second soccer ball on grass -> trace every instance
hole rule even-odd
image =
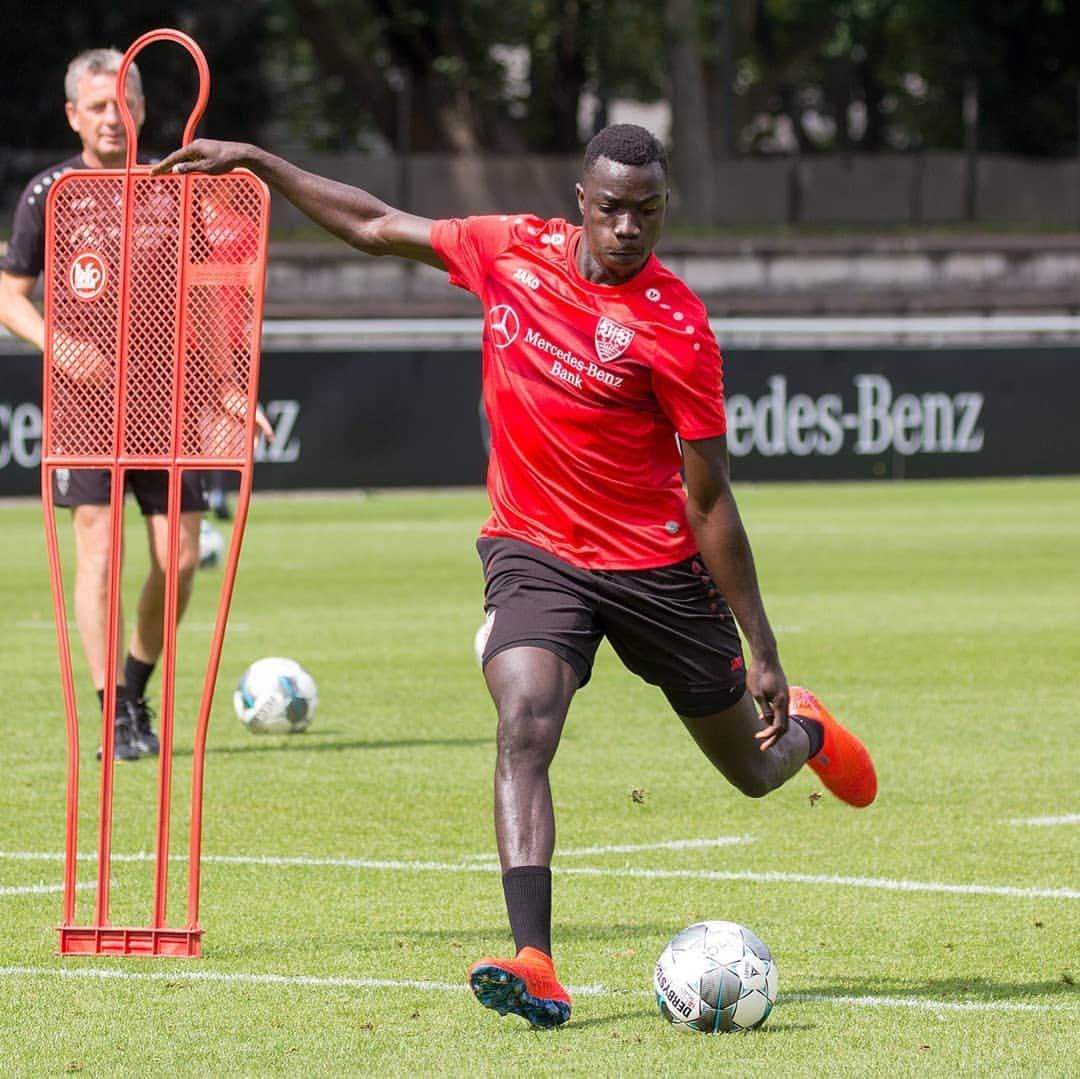
[[[305,730],[310,723],[318,702],[317,686],[309,672],[296,661],[282,657],[265,657],[251,664],[240,679],[233,696],[234,708],[239,719],[254,733],[289,734]]]

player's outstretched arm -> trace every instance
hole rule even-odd
[[[748,673],[748,687],[768,721],[758,736],[761,749],[768,749],[788,727],[788,686],[779,658],[776,640],[766,614],[749,541],[730,485],[726,436],[699,440],[684,440],[682,444],[688,501],[688,519],[710,574],[727,601],[750,648],[751,664]]]
[[[13,335],[22,339],[44,353],[46,340],[44,319],[30,298],[37,279],[0,272],[0,325]],[[113,367],[110,361],[92,344],[57,329],[52,332],[53,362],[72,381],[88,383],[103,383],[112,377]]]
[[[251,144],[199,139],[165,157],[152,171],[157,174],[168,172],[183,173],[198,172],[221,174],[240,167],[247,168],[289,201],[314,222],[352,246],[371,255],[394,255],[424,262],[439,268],[446,267],[431,245],[431,221],[391,207],[365,190],[306,171],[279,157]]]
[[[44,350],[44,322],[41,314],[31,300],[31,294],[36,282],[34,278],[2,272],[0,276],[0,324],[13,335],[21,338],[40,350]]]

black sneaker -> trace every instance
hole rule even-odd
[[[118,701],[114,730],[114,760],[121,760],[126,761],[139,759],[141,755],[140,746],[136,738],[135,724],[133,711],[126,701]],[[102,748],[98,747],[96,756],[99,761],[102,757]]]
[[[155,714],[145,698],[139,698],[126,703],[132,720],[133,736],[134,742],[140,752],[144,754],[157,756],[160,751],[160,742],[150,723]]]

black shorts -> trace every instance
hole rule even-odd
[[[553,651],[573,667],[582,686],[588,682],[598,644],[605,636],[626,667],[647,682],[659,686],[677,713],[689,717],[709,715],[735,705],[745,690],[745,665],[738,631],[725,598],[719,594],[699,555],[673,565],[638,571],[583,570],[525,542],[507,538],[481,538],[476,545],[484,567],[489,634],[483,652],[483,662],[513,646],[537,646]]]
[[[111,474],[107,469],[54,469],[53,476],[53,493],[55,506],[74,507],[82,505],[106,505],[110,504]],[[165,515],[168,511],[168,474],[163,470],[129,470],[126,474],[125,489],[133,494],[144,516]],[[181,512],[203,511],[208,507],[203,471],[184,470],[181,480]]]

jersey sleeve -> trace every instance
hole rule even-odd
[[[21,195],[15,212],[12,230],[5,256],[0,261],[0,269],[12,275],[36,278],[42,273],[44,262],[44,195],[34,191],[32,184]]]
[[[703,309],[680,325],[658,327],[657,351],[653,364],[653,389],[660,406],[682,439],[691,440],[715,437],[726,433],[727,427],[724,399],[722,355]]]
[[[448,266],[450,283],[479,296],[487,272],[494,259],[514,241],[516,231],[527,219],[517,216],[491,215],[435,220],[432,230],[432,246]]]

